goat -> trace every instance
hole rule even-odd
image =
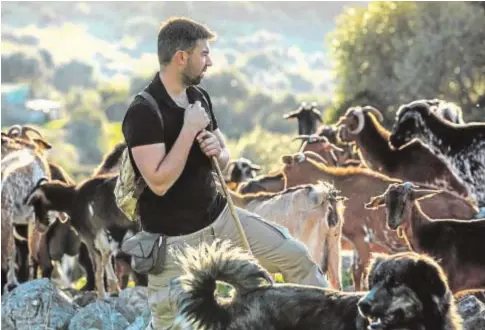
[[[256,177],[256,175],[262,168],[258,165],[253,163],[249,160],[241,157],[242,158],[234,159],[228,162],[227,167],[228,178],[226,179],[226,183],[231,190],[237,190],[237,187],[240,183]]]
[[[441,192],[441,190],[421,189],[410,182],[398,184],[393,184],[381,195],[374,197],[366,204],[366,208],[376,208],[385,206],[387,211],[387,225],[393,230],[401,230],[402,234],[410,248],[419,253],[427,254],[437,260],[447,275],[451,291],[455,293],[465,290],[485,289],[485,255],[476,252],[481,250],[485,236],[485,219],[471,220],[467,221],[451,219],[431,219],[421,207],[425,200]]]
[[[63,251],[68,251],[79,250],[79,246],[80,240],[70,226],[64,221],[60,221],[61,217],[65,219],[65,215],[60,215],[48,229],[42,229],[47,232],[41,234],[38,225],[27,231],[27,226],[31,226],[31,224],[16,223],[15,226],[18,231],[21,231],[28,236],[28,245],[24,240],[16,239],[15,242],[18,250],[19,274],[19,280],[22,282],[29,278],[29,274],[27,260],[33,260],[33,275],[35,279],[39,266],[42,269],[42,277],[50,277],[53,270],[52,261],[59,261],[64,253]],[[5,136],[9,138],[11,142],[33,148],[29,145],[35,144],[47,151],[52,148],[44,139],[41,133],[36,129],[30,126],[12,125],[7,131]],[[50,178],[54,180],[60,180],[66,183],[75,183],[72,179],[60,165],[48,161]],[[80,258],[81,265],[86,266],[86,258]],[[33,132],[38,138],[30,137],[29,132]],[[49,246],[49,242],[52,242],[54,246]],[[93,277],[88,275],[88,280]]]
[[[285,177],[286,187],[318,182],[320,179],[331,183],[340,191],[342,196],[349,198],[344,213],[344,221],[342,232],[345,239],[351,242],[357,251],[359,262],[354,267],[353,273],[356,290],[360,289],[361,278],[365,270],[365,266],[368,262],[371,251],[389,253],[407,251],[408,247],[399,238],[394,231],[388,229],[385,225],[385,212],[381,210],[373,211],[365,209],[364,205],[373,196],[385,190],[389,184],[403,182],[397,179],[386,176],[368,169],[355,167],[341,168],[327,167],[321,157],[311,152],[282,155],[283,171]],[[425,211],[440,217],[452,217],[462,219],[469,219],[476,213],[477,209],[472,203],[464,198],[450,192],[444,192],[434,197],[426,200],[423,204]],[[343,242],[342,248],[347,249]]]
[[[324,158],[326,162],[332,166],[339,166],[342,157],[337,157],[336,151],[343,155],[344,149],[340,148],[329,142],[328,138],[324,136],[314,135],[301,135],[297,136],[292,140],[302,140],[303,142],[300,148],[299,152],[310,151],[320,155]]]
[[[418,139],[428,146],[430,150],[447,164],[463,185],[467,187],[471,195],[477,202],[479,208],[485,208],[485,123],[453,124],[436,115],[425,101],[418,100],[402,106],[398,109],[395,122],[389,140],[390,145],[397,149],[402,149],[411,141]]]
[[[231,191],[231,197],[235,205],[257,214],[265,219],[286,227],[293,236],[308,246],[311,255],[315,262],[320,263],[324,271],[328,270],[330,282],[334,288],[341,288],[340,263],[340,241],[342,225],[344,221],[343,216],[344,203],[345,199],[329,184],[320,182],[315,185],[304,185],[293,187],[277,193],[260,192],[256,194],[241,195]],[[325,246],[329,256],[323,255]],[[328,260],[328,264],[324,261]]]
[[[445,163],[419,142],[413,143],[400,150],[395,150],[390,147],[388,142],[390,133],[379,123],[383,121],[382,114],[375,108],[367,106],[365,107],[351,107],[338,121],[339,138],[345,142],[355,142],[358,147],[361,160],[371,169],[392,177],[454,190],[466,196],[468,192],[465,186],[461,184]]]
[[[344,151],[337,153],[338,162],[343,165],[347,162],[356,160],[360,162],[360,158],[358,154],[357,148],[354,142],[349,143],[341,141],[338,137],[338,127],[335,125],[322,125],[317,129],[316,135],[326,137],[328,140],[328,142],[341,148]],[[360,165],[355,162],[354,161],[355,166]]]
[[[257,193],[262,191],[269,192],[278,192],[284,190],[284,177],[282,173],[278,171],[254,178],[247,181],[241,183],[238,187],[237,192],[241,194]]]
[[[24,202],[34,207],[36,218],[45,223],[47,211],[54,210],[67,213],[70,217],[71,225],[76,229],[87,248],[93,264],[97,291],[100,298],[105,297],[104,282],[104,268],[112,285],[116,281],[113,266],[110,260],[111,255],[115,252],[121,242],[113,241],[110,232],[114,228],[121,228],[127,231],[137,232],[140,225],[129,220],[116,205],[113,192],[117,177],[117,174],[107,174],[90,178],[76,185],[71,185],[56,181],[41,183]],[[113,288],[116,292],[118,288]]]
[[[323,122],[321,118],[322,114],[317,108],[317,104],[314,102],[310,104],[303,101],[297,109],[283,115],[283,119],[288,119],[297,118],[298,122],[298,135],[310,135],[316,132],[317,128],[318,122],[322,123]]]
[[[6,280],[7,290],[12,288],[18,284],[15,272],[16,251],[14,238],[15,232],[14,225],[18,223],[24,223],[26,219],[30,219],[32,215],[32,210],[24,206],[21,201],[24,199],[42,178],[50,176],[49,168],[46,160],[43,154],[43,142],[38,145],[29,142],[23,143],[19,143],[2,135],[2,154],[5,149],[7,155],[2,157],[1,214],[1,233],[2,239],[1,260],[2,272],[7,273]],[[4,285],[5,276],[2,276],[2,290],[4,289]],[[24,240],[21,236],[17,239]]]

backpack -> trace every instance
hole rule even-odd
[[[115,185],[114,191],[115,201],[118,208],[126,215],[128,219],[134,222],[140,222],[138,208],[138,200],[142,193],[147,187],[147,185],[141,174],[136,180],[135,172],[129,156],[128,146],[123,152],[121,158],[120,172]],[[156,101],[151,94],[144,90],[137,94],[147,100],[152,111],[155,112],[160,121],[163,130],[164,125],[163,118]],[[209,105],[209,103],[205,95],[197,87],[193,86],[202,96],[203,100]]]

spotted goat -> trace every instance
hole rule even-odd
[[[396,119],[389,141],[392,147],[398,149],[404,149],[413,139],[418,139],[428,146],[431,151],[446,163],[453,173],[468,190],[470,194],[476,201],[481,211],[477,217],[485,217],[485,123],[477,123],[455,124],[443,119],[435,113],[430,105],[426,101],[418,100],[402,106],[397,110]]]

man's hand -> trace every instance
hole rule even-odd
[[[187,108],[185,112],[184,119],[184,127],[187,127],[195,133],[200,131],[204,129],[210,122],[210,120],[205,110],[201,105],[201,101],[197,101],[193,104],[190,104]]]
[[[221,153],[222,149],[222,148],[218,138],[211,132],[204,130],[198,134],[196,138],[199,143],[201,149],[203,153],[209,157],[214,156],[218,159]]]

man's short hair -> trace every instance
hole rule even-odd
[[[189,51],[196,47],[197,40],[206,39],[210,40],[216,38],[216,34],[203,25],[188,18],[178,17],[174,17],[164,22],[162,25],[158,35],[158,57],[160,65],[165,65],[171,62],[172,57],[178,50]]]

